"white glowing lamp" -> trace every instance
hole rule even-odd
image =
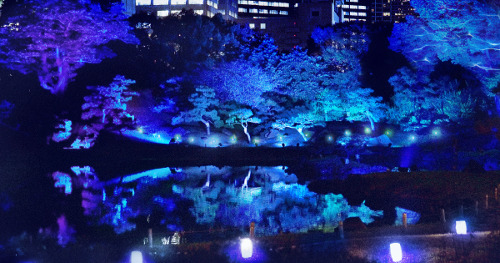
[[[240,247],[241,249],[241,254],[243,258],[248,258],[252,257],[253,251],[253,246],[252,241],[248,238],[243,238],[245,239],[241,239]]]
[[[466,222],[462,220],[460,221],[456,221],[456,233],[459,234],[467,234],[467,231]]]
[[[131,252],[130,263],[143,263],[143,257],[141,252],[139,251],[133,251]]]
[[[390,245],[390,249],[391,257],[394,262],[400,262],[402,259],[402,249],[400,244],[398,243],[391,243]]]

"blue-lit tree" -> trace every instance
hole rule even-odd
[[[238,126],[242,127],[245,134],[249,143],[253,143],[252,142],[251,136],[248,130],[249,123],[258,124],[262,122],[262,120],[256,116],[252,110],[248,108],[242,107],[239,105],[234,104],[230,104],[225,106],[224,115],[226,115],[225,124],[230,127]]]
[[[324,126],[325,124],[322,115],[315,114],[311,109],[306,106],[297,106],[290,109],[288,109],[277,115],[275,120],[272,124],[272,127],[279,130],[283,130],[287,128],[294,129],[299,133],[304,141],[308,139],[304,132],[305,129],[311,128],[317,126]]]
[[[318,113],[322,112],[326,120],[341,120],[356,121],[369,120],[371,124],[372,129],[376,129],[373,123],[384,117],[385,111],[385,107],[382,103],[382,98],[378,97],[373,97],[371,89],[363,88],[359,79],[361,73],[360,56],[368,50],[369,40],[367,33],[367,28],[361,24],[349,24],[349,25],[332,28],[316,28],[312,34],[313,40],[320,45],[324,66],[323,74],[327,76],[322,78],[321,84],[328,88],[320,92],[314,107]]]
[[[392,35],[389,40],[391,49],[401,52],[421,70],[431,71],[437,62],[449,61],[474,71],[482,81],[487,91],[496,88],[500,80],[500,48],[500,35],[497,30],[500,26],[499,6],[486,1],[474,0],[440,0],[436,1],[412,0],[411,3],[420,17],[407,16],[407,22],[395,24]]]
[[[102,46],[113,40],[120,40],[126,43],[138,43],[134,35],[128,32],[130,28],[125,20],[126,18],[121,12],[121,5],[115,5],[107,12],[102,11],[98,5],[92,5],[87,1],[75,1],[61,0],[38,1],[28,0],[25,5],[19,7],[23,14],[8,19],[8,26],[2,27],[0,37],[5,42],[0,49],[0,62],[6,66],[24,73],[34,72],[38,77],[41,87],[54,94],[63,93],[67,86],[76,75],[76,70],[86,64],[93,64],[101,62],[105,58],[113,56],[112,52]]]
[[[108,87],[100,86],[93,88],[88,88],[94,91],[92,95],[84,97],[84,103],[82,106],[82,120],[91,120],[94,127],[100,127],[96,130],[107,127],[114,128],[120,128],[134,123],[135,119],[127,110],[127,102],[130,100],[139,93],[128,91],[128,86],[136,82],[133,80],[127,79],[123,76],[117,75]]]
[[[215,93],[213,89],[205,86],[199,86],[196,88],[196,92],[191,95],[188,100],[193,104],[193,108],[185,111],[180,112],[180,114],[172,119],[172,124],[177,125],[182,123],[186,123],[201,122],[205,125],[206,129],[207,135],[210,135],[210,131],[211,123],[216,127],[221,127],[223,123],[216,108],[219,106],[219,101],[216,97]]]

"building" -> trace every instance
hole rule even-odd
[[[341,7],[341,22],[362,21],[369,21],[369,17],[370,5],[373,0],[345,0]]]
[[[235,20],[237,17],[237,8],[238,10],[237,0],[121,0],[124,5],[126,14],[131,15],[142,12],[155,13],[159,17],[167,16],[176,14],[180,12],[184,9],[188,10],[191,9],[197,14],[211,17],[218,13],[222,14],[223,18],[227,20]]]
[[[371,10],[371,16],[370,21],[374,23],[377,22],[386,22],[395,23],[404,22],[406,15],[415,15],[415,10],[411,5],[409,0],[372,0]]]

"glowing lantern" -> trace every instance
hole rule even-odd
[[[188,139],[189,143],[194,143],[195,140],[194,137],[189,137]]]
[[[176,134],[175,137],[174,135],[175,141],[181,141],[182,137],[180,134]]]
[[[436,128],[432,130],[432,136],[437,137],[439,137],[441,135],[441,131],[437,128]]]
[[[349,130],[345,130],[344,134],[346,135],[344,136],[351,136],[351,131]]]
[[[392,136],[393,133],[392,130],[389,129],[385,131],[385,135],[390,136],[388,137]]]
[[[230,138],[230,142],[234,144],[235,143],[237,142],[237,138],[236,135],[232,135]]]
[[[366,134],[371,134],[372,131],[371,128],[367,127],[365,127],[364,132]]]
[[[400,262],[402,259],[402,249],[400,244],[398,243],[391,243],[390,245],[390,249],[391,257],[394,262]]]
[[[143,257],[141,252],[139,251],[133,251],[131,252],[130,263],[143,263]]]
[[[334,137],[332,135],[328,135],[326,138],[327,142],[330,142],[328,143],[333,142]]]
[[[462,220],[460,221],[456,221],[456,233],[459,234],[467,234],[467,231],[466,222]]]
[[[253,246],[252,241],[248,238],[243,238],[245,239],[241,239],[240,247],[241,249],[241,254],[243,258],[248,258],[252,257],[253,251]]]

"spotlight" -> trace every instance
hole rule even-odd
[[[230,142],[234,144],[237,142],[237,139],[236,135],[232,135],[230,138]]]
[[[346,135],[344,136],[351,136],[351,134],[352,134],[350,130],[345,130],[344,134]]]
[[[459,234],[467,234],[467,230],[466,223],[464,220],[459,220],[461,221],[456,221],[456,233]]]
[[[432,136],[437,137],[438,137],[442,134],[441,133],[440,129],[436,128],[432,130]]]
[[[144,129],[142,127],[138,127],[137,130],[140,134],[143,134],[144,133]]]
[[[367,127],[365,127],[364,132],[366,134],[371,134],[372,131],[371,128]]]
[[[133,251],[131,252],[130,263],[143,263],[143,257],[141,252],[139,251]]]
[[[417,140],[417,136],[412,134],[412,135],[409,136],[409,140],[412,142],[415,142]]]
[[[182,137],[180,134],[179,134],[177,134],[173,137],[176,139],[174,140],[178,142],[181,141]]]
[[[195,140],[194,137],[189,137],[188,139],[189,143],[194,143]]]
[[[394,262],[400,262],[402,259],[402,249],[400,244],[398,243],[391,243],[390,245],[390,249],[391,257]]]
[[[388,137],[392,136],[393,133],[392,130],[389,129],[384,132],[386,136],[387,135]]]
[[[330,142],[328,143],[333,142],[334,138],[332,135],[327,135],[326,138],[327,142]]]
[[[241,254],[244,259],[252,257],[253,251],[253,246],[252,241],[248,238],[243,238],[245,239],[241,239],[240,246],[241,250]]]

